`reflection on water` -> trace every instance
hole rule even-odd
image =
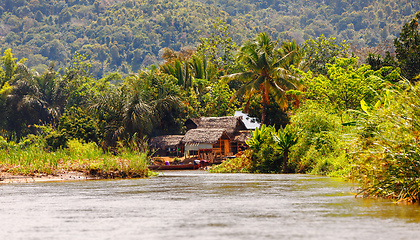
[[[44,183],[8,185],[0,185],[0,239],[417,239],[420,234],[420,205],[397,205],[389,201],[354,198],[351,192],[351,185],[340,180],[329,178],[304,175],[284,175],[212,174],[201,171],[180,171],[178,172],[166,172],[158,177],[146,179]]]

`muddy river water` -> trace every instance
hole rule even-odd
[[[389,201],[356,198],[351,194],[353,185],[333,178],[305,175],[213,174],[202,171],[176,171],[162,173],[157,177],[141,179],[36,183],[0,185],[0,239],[169,239],[324,239],[420,239],[420,205],[411,205],[395,204]]]

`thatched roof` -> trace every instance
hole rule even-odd
[[[192,129],[187,132],[181,142],[186,144],[203,143],[213,144],[217,142],[219,139],[223,137],[229,139],[229,137],[226,133],[226,129],[214,128],[198,128],[196,129]]]
[[[161,149],[169,147],[173,147],[179,144],[181,144],[181,140],[182,140],[184,136],[182,135],[167,135],[163,136],[160,136],[152,138],[151,141],[150,145],[156,147],[161,148]]]
[[[245,143],[245,140],[247,140],[251,138],[251,134],[250,131],[240,131],[240,133],[235,136],[234,141],[241,143]]]
[[[230,137],[233,137],[234,133],[240,130],[245,130],[247,129],[245,125],[242,121],[242,117],[240,116],[227,116],[225,117],[202,117],[198,119],[188,119],[186,123],[192,124],[193,123],[197,125],[197,129],[203,128],[208,129],[225,129],[227,133]]]

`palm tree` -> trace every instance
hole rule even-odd
[[[286,91],[292,89],[296,90],[300,89],[299,80],[291,75],[289,64],[296,64],[297,60],[293,57],[303,53],[295,46],[287,44],[282,48],[277,48],[278,41],[273,42],[266,33],[259,33],[253,42],[248,42],[240,48],[236,59],[245,65],[247,71],[228,75],[221,77],[226,81],[237,80],[245,83],[234,95],[232,99],[242,95],[248,100],[244,111],[248,110],[250,100],[253,95],[258,94],[262,95],[262,111],[261,124],[265,124],[266,113],[266,109],[269,103],[269,95],[271,92],[282,109],[286,109],[288,105],[288,101]]]
[[[82,82],[77,79],[86,74],[86,64],[84,64],[79,56],[75,56],[74,63],[70,69],[66,69],[66,73],[63,77],[59,77],[52,64],[47,71],[41,75],[25,66],[23,59],[17,62],[13,56],[9,48],[2,57],[4,70],[0,67],[0,84],[3,85],[7,84],[12,88],[7,90],[7,95],[1,93],[4,116],[0,119],[12,135],[16,135],[18,139],[28,132],[28,127],[36,124],[57,123],[69,99],[80,82]],[[4,86],[0,86],[0,94],[3,87]]]
[[[191,70],[192,72],[191,66],[188,61],[181,61],[177,59],[175,59],[173,63],[168,62],[163,65],[161,65],[161,71],[165,73],[174,76],[177,80],[178,78],[178,85],[183,87],[185,89],[189,89],[190,86],[191,88],[192,82],[192,77]]]
[[[143,135],[148,133],[148,127],[152,125],[151,108],[144,100],[144,96],[141,89],[131,89],[126,86],[121,87],[115,87],[115,89],[111,89],[107,94],[98,94],[93,100],[89,109],[98,114],[100,119],[102,119],[105,124],[103,127],[105,144],[104,148],[108,150],[116,147],[117,141],[129,139],[134,133],[137,133],[143,136]]]
[[[57,121],[63,112],[67,97],[67,84],[59,79],[58,78],[52,66],[42,75],[30,70],[22,63],[18,62],[16,66],[12,77],[13,81],[12,90],[6,99],[6,108],[8,119],[9,130],[15,133],[18,139],[22,136],[26,127],[35,124],[57,123]]]
[[[117,141],[123,141],[128,142],[135,134],[141,137],[151,134],[155,126],[161,126],[162,121],[165,116],[174,111],[173,109],[178,109],[182,103],[179,97],[181,95],[179,87],[172,82],[175,78],[164,79],[170,75],[159,76],[157,69],[153,68],[150,70],[141,72],[134,74],[127,78],[122,86],[113,88],[106,94],[98,94],[91,104],[90,109],[99,114],[105,123],[104,130],[106,149],[115,147]],[[167,122],[162,125],[170,124]]]
[[[279,53],[280,58],[284,58],[284,60],[282,66],[287,70],[291,70],[290,67],[292,65],[296,68],[300,69],[304,69],[307,67],[307,63],[303,60],[306,54],[303,48],[301,48],[296,44],[295,40],[292,40],[292,42],[284,41],[283,42],[281,46],[277,49],[278,55]]]
[[[155,130],[159,127],[160,133],[177,133],[180,127],[175,123],[177,118],[182,114],[181,88],[174,83],[174,77],[165,74],[161,74],[155,67],[147,71],[143,71],[138,74],[133,75],[129,80],[130,84],[137,87],[142,88],[145,94],[145,97],[152,110],[154,121],[153,125]]]
[[[173,50],[168,48],[164,48],[162,57],[166,62],[160,66],[160,70],[165,73],[174,76],[178,81],[178,85],[182,87],[187,90],[191,87],[194,87],[197,92],[201,92],[200,88],[203,82],[209,82],[217,78],[217,70],[213,64],[209,61],[205,55],[198,56],[190,49],[183,50],[179,52]]]

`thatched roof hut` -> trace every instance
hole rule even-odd
[[[237,132],[241,130],[245,130],[247,129],[245,125],[242,121],[242,117],[240,116],[228,116],[224,117],[202,117],[199,119],[188,119],[185,124],[186,125],[188,130],[191,129],[222,129],[226,130],[227,135],[232,139]]]
[[[196,129],[192,129],[187,132],[181,142],[185,144],[200,144],[204,143],[208,144],[212,144],[216,143],[220,139],[230,139],[226,132],[226,130],[221,128],[198,128]]]
[[[170,147],[174,147],[180,144],[181,144],[181,140],[182,140],[184,136],[182,135],[166,135],[164,136],[158,136],[151,139],[151,141],[150,145],[157,148],[164,149]]]

